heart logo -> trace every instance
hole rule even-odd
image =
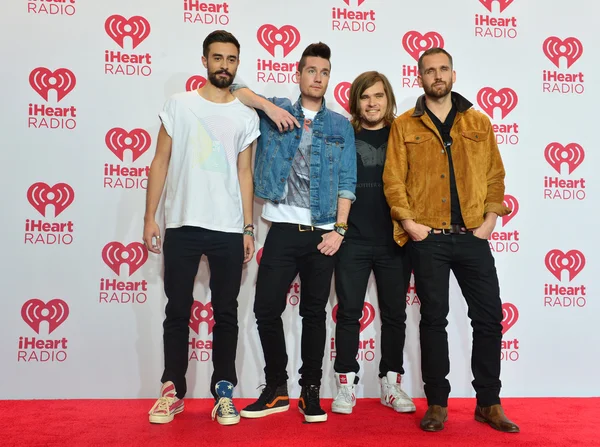
[[[207,81],[207,79],[202,76],[198,75],[194,75],[189,78],[186,83],[186,91],[193,91],[206,85]]]
[[[124,161],[124,153],[126,150],[130,150],[132,154],[132,161],[134,162],[143,154],[148,150],[151,144],[151,139],[150,135],[146,130],[139,128],[128,132],[124,129],[120,128],[113,128],[106,133],[105,142],[109,150],[115,154],[121,161]]]
[[[120,269],[123,264],[129,265],[129,276],[133,275],[138,269],[144,265],[148,258],[148,252],[145,246],[141,243],[137,242],[133,242],[126,246],[119,242],[110,242],[102,249],[102,258],[107,266],[118,275],[120,275]]]
[[[514,304],[510,303],[503,303],[502,306],[503,317],[502,322],[502,334],[504,334],[517,322],[519,317],[519,313],[517,308]]]
[[[564,270],[568,271],[569,275],[569,281],[571,281],[582,271],[586,264],[586,260],[584,254],[578,250],[571,250],[565,253],[558,249],[554,249],[547,253],[545,257],[545,263],[548,270],[560,281],[562,272]]]
[[[585,159],[585,151],[581,145],[574,143],[570,143],[565,146],[557,142],[551,142],[545,149],[544,155],[548,163],[561,175],[561,167],[563,163],[566,163],[568,167],[568,172],[569,176]]]
[[[57,102],[59,102],[75,88],[76,82],[75,76],[71,70],[64,68],[59,68],[53,72],[47,68],[43,67],[38,67],[31,71],[29,78],[29,82],[32,88],[47,102],[49,90],[54,89],[57,95]]]
[[[499,2],[500,9],[500,13],[501,13],[515,0],[483,0],[479,0],[481,4],[485,6],[490,12],[494,12],[492,10],[492,3],[495,1]]]
[[[503,119],[518,105],[518,97],[515,91],[509,88],[503,88],[497,91],[490,87],[484,87],[478,92],[477,101],[481,108],[493,119],[494,110],[496,107],[500,108],[502,114],[501,118]]]
[[[58,217],[74,200],[74,191],[72,187],[65,183],[58,183],[51,187],[47,183],[39,182],[30,186],[27,192],[27,198],[29,202],[42,216],[46,217],[46,209],[47,205],[54,205],[54,218]]]
[[[126,37],[130,37],[132,41],[132,49],[134,49],[140,44],[149,36],[151,29],[150,24],[144,17],[138,16],[134,16],[128,19],[120,15],[111,15],[105,22],[105,32],[122,48],[124,48],[124,40]]]
[[[339,105],[342,106],[347,113],[350,113],[349,104],[350,98],[349,98],[351,86],[351,83],[347,82],[341,82],[335,87],[334,92],[334,96]]]
[[[555,36],[551,36],[544,41],[543,48],[544,53],[553,64],[558,68],[560,68],[560,58],[565,57],[567,64],[567,68],[569,68],[583,55],[583,45],[579,39],[572,37],[567,38],[563,40]]]
[[[405,34],[402,39],[402,44],[404,48],[411,56],[416,61],[418,61],[422,53],[432,48],[436,47],[443,48],[444,46],[444,39],[438,32],[428,32],[424,35],[416,31],[412,30]]]
[[[211,301],[204,304],[198,301],[194,301],[192,307],[190,319],[189,326],[196,334],[200,335],[199,327],[202,322],[206,323],[208,327],[208,332],[209,336],[212,333],[215,322],[214,323],[214,318],[212,306]]]
[[[363,307],[363,311],[362,316],[359,322],[360,324],[360,332],[362,333],[373,321],[375,317],[375,310],[373,306],[369,303],[365,302]],[[337,324],[337,317],[338,303],[332,308],[332,317],[333,321]]]
[[[38,299],[32,299],[23,304],[21,311],[21,315],[26,324],[28,324],[36,333],[40,334],[40,325],[42,321],[48,321],[49,335],[66,320],[69,314],[69,308],[66,302],[61,299],[54,299],[46,303]]]
[[[277,46],[281,46],[283,50],[283,57],[286,57],[300,42],[300,33],[296,27],[289,25],[285,25],[280,28],[278,28],[271,24],[265,24],[258,29],[257,36],[258,42],[275,58],[275,50]]]
[[[502,217],[502,226],[505,227],[508,223],[510,221],[518,214],[519,210],[519,203],[515,197],[511,195],[505,195],[504,198],[503,205],[511,209],[512,211],[511,213]]]

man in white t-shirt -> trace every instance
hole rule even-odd
[[[237,297],[240,289],[243,264],[252,258],[254,251],[252,155],[256,140],[260,134],[258,116],[253,109],[242,104],[229,91],[239,64],[239,44],[236,38],[226,31],[215,31],[207,36],[203,44],[202,61],[208,72],[208,83],[195,91],[174,94],[166,103],[160,117],[162,124],[158,137],[156,153],[150,169],[147,193],[143,241],[150,252],[161,253],[161,236],[155,215],[164,187],[165,193],[164,287],[168,302],[165,310],[164,331],[164,368],[160,397],[149,412],[150,423],[168,423],[184,409],[183,399],[187,390],[185,374],[188,366],[189,321],[192,307],[194,282],[202,255],[207,255],[210,271],[211,304],[214,318],[213,337],[213,373],[210,388],[216,401],[212,416],[222,425],[237,424],[240,417],[232,402],[233,389],[237,383],[235,364],[238,334]]]

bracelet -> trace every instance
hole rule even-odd
[[[340,223],[336,223],[334,224],[334,228],[340,228],[344,230],[348,230],[348,224],[344,222]]]
[[[254,232],[250,230],[244,230],[243,234],[246,235],[250,236],[254,238]]]
[[[248,230],[246,229],[251,228],[253,231],[255,228],[254,224],[250,223],[251,224],[246,224],[243,228],[244,230]]]

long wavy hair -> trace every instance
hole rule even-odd
[[[361,128],[360,105],[360,98],[364,91],[381,81],[383,85],[385,94],[388,102],[384,117],[386,125],[391,125],[396,116],[396,101],[392,87],[386,76],[376,71],[369,71],[359,75],[353,82],[350,89],[349,100],[349,106],[351,117],[351,123],[357,133]]]

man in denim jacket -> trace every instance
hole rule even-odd
[[[234,94],[245,104],[259,111],[261,135],[256,152],[254,178],[255,194],[265,200],[262,217],[273,223],[266,238],[258,273],[254,309],[265,360],[266,385],[257,401],[241,411],[241,417],[258,418],[289,409],[286,368],[288,359],[281,316],[286,306],[286,297],[291,283],[298,273],[302,284],[300,306],[302,321],[300,384],[302,388],[298,407],[307,422],[327,421],[327,413],[320,408],[320,386],[326,337],[326,305],[328,301],[334,267],[334,256],[342,243],[351,204],[355,200],[356,158],[354,131],[346,118],[326,108],[324,96],[328,85],[331,65],[329,47],[321,42],[306,48],[299,63],[297,75],[301,93],[300,98],[294,105],[286,98],[263,99],[246,88],[234,87]]]

